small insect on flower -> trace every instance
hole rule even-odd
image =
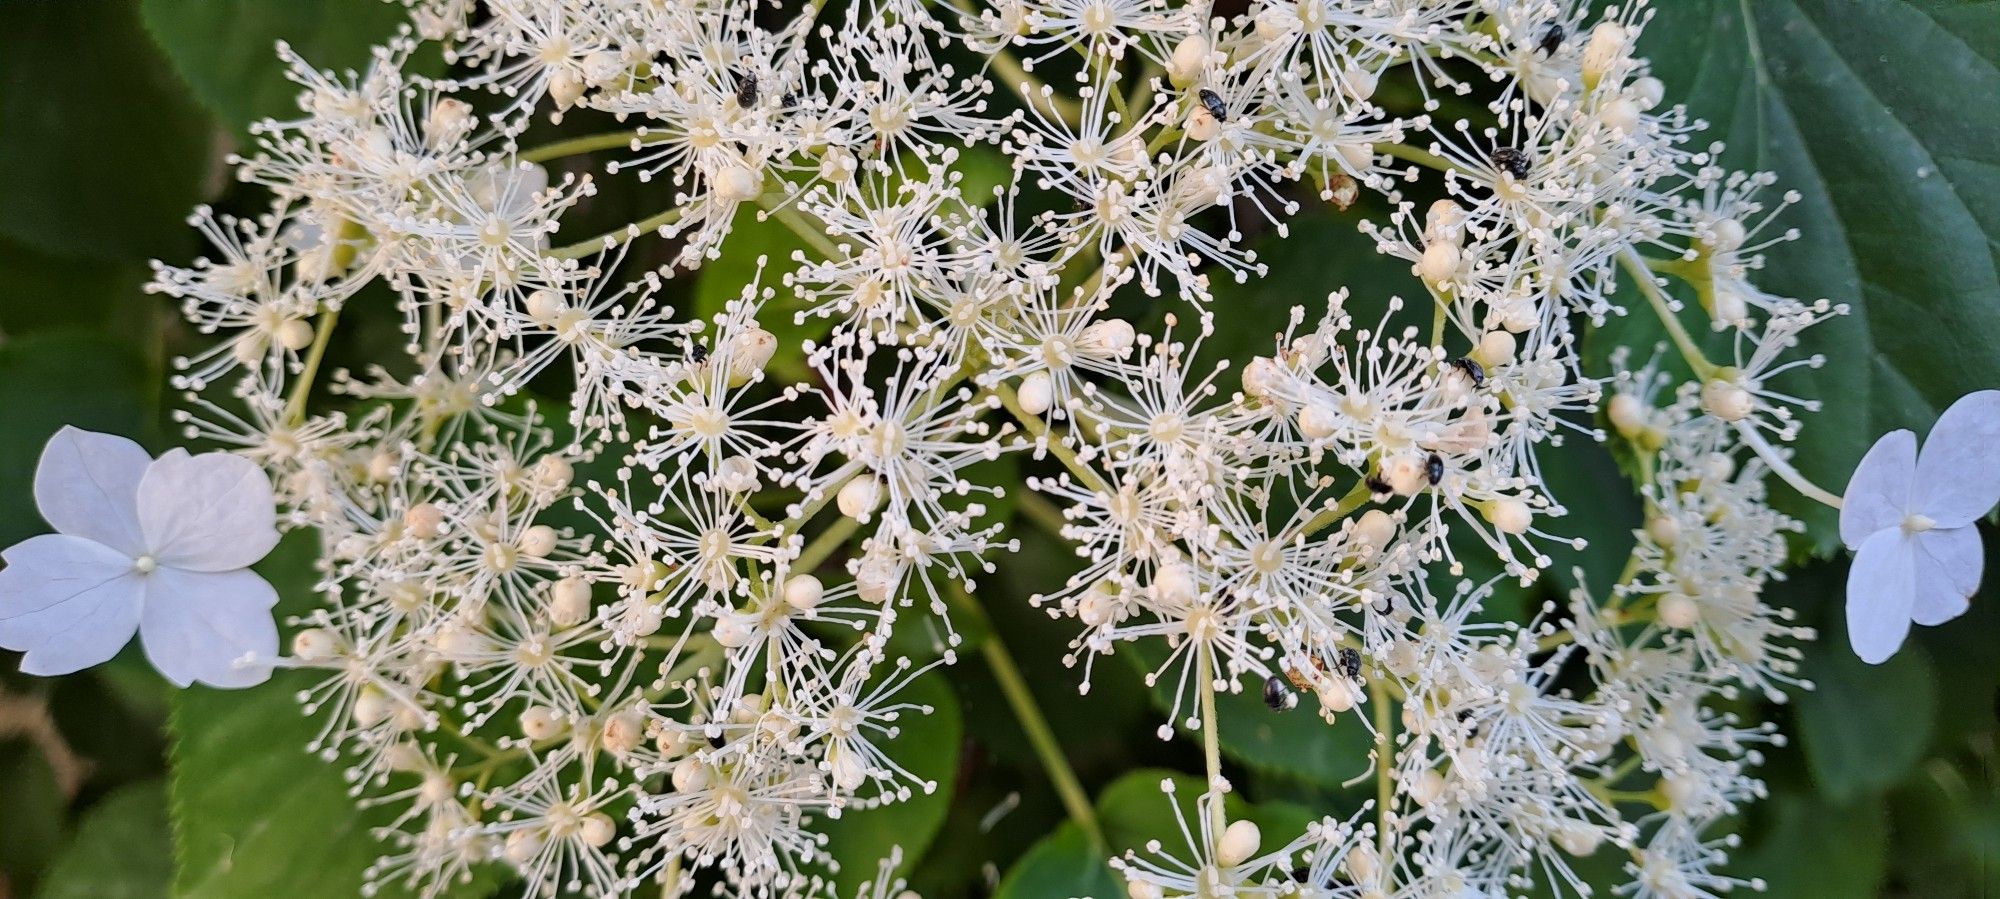
[[[1204,88],[1198,91],[1198,98],[1205,110],[1218,122],[1227,122],[1229,117],[1229,111],[1227,106],[1220,96],[1212,90]]]
[[[1288,711],[1297,705],[1297,694],[1286,685],[1285,678],[1273,674],[1266,679],[1263,692],[1265,704],[1274,711]]]
[[[689,341],[686,353],[691,362],[697,365],[705,364],[708,360],[709,352],[705,345],[697,342]]]
[[[1494,151],[1491,158],[1492,164],[1500,171],[1516,179],[1523,179],[1528,175],[1532,162],[1528,154],[1520,149],[1509,147],[1501,147]]]
[[[1537,47],[1545,56],[1553,56],[1566,40],[1567,34],[1563,25],[1559,23],[1552,23],[1544,32]]]
[[[1426,458],[1425,473],[1428,482],[1433,486],[1439,485],[1445,473],[1445,467],[1443,459],[1437,453],[1432,453]]]
[[[1371,493],[1377,497],[1385,496],[1393,492],[1392,486],[1378,473],[1369,475],[1364,482]]]
[[[1339,650],[1339,663],[1342,670],[1350,680],[1359,681],[1361,676],[1361,655],[1358,649],[1350,647]]]
[[[758,80],[755,74],[751,72],[743,72],[738,75],[736,87],[735,100],[738,106],[744,109],[749,109],[757,105],[759,98],[759,87]]]
[[[1468,357],[1458,357],[1450,360],[1448,364],[1464,375],[1471,383],[1475,389],[1482,388],[1486,381],[1486,373],[1484,367],[1478,362]]]

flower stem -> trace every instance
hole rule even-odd
[[[1095,849],[1104,851],[1107,844],[1093,805],[1062,750],[1047,720],[1000,635],[978,601],[957,584],[952,584],[951,592],[963,614],[977,621],[984,633],[979,651],[989,667],[1070,817],[1085,834]]]
[[[1772,470],[1778,476],[1802,495],[1837,510],[1843,507],[1843,499],[1820,487],[1805,477],[1767,441],[1763,437],[1749,421],[1738,421],[1733,425],[1741,437]]]
[[[587,241],[545,251],[546,255],[560,259],[578,259],[622,242],[630,241],[678,220],[684,212],[680,207],[675,207],[635,223],[628,224]]]
[[[302,370],[287,399],[282,420],[289,426],[295,426],[303,420],[305,403],[322,361],[339,313],[338,308],[329,308],[323,314],[318,324]]]
[[[587,135],[549,143],[520,152],[517,157],[522,161],[540,163],[555,159],[607,149],[632,146],[634,142],[645,143],[646,134],[643,129],[630,130]]]
[[[1645,260],[1635,249],[1627,248],[1619,253],[1620,266],[1625,268],[1639,290],[1647,299],[1682,356],[1699,379],[1706,380],[1713,376],[1718,368],[1706,358],[1675,313],[1670,300],[1660,288]]]

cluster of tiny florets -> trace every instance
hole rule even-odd
[[[1781,392],[1799,330],[1841,310],[1774,296],[1751,284],[1782,208],[1767,176],[1728,172],[1636,52],[1644,0],[1257,0],[1238,12],[1166,0],[863,0],[797,4],[671,0],[407,0],[412,24],[358,72],[324,72],[284,50],[300,94],[296,119],[263,122],[236,172],[274,197],[261,216],[196,215],[213,255],[155,278],[214,347],[179,363],[190,436],[220,441],[268,467],[291,526],[317,532],[324,550],[319,608],[294,620],[291,664],[324,674],[301,699],[324,725],[313,749],[342,764],[363,801],[399,809],[372,880],[439,888],[493,862],[512,867],[532,895],[824,896],[835,863],[875,870],[878,859],[830,859],[823,822],[935,789],[891,752],[914,679],[953,660],[967,603],[1031,602],[1076,624],[1069,660],[1083,673],[1126,644],[1148,644],[1174,705],[1168,722],[1215,737],[1214,694],[1257,690],[1279,715],[1301,703],[1370,728],[1383,799],[1274,848],[1226,812],[1215,753],[1183,847],[1150,846],[1115,862],[1133,898],[1511,896],[1533,883],[1587,894],[1573,862],[1608,846],[1630,855],[1621,895],[1701,898],[1740,883],[1717,870],[1731,842],[1712,831],[1762,792],[1749,770],[1777,733],[1706,700],[1793,687],[1800,627],[1760,600],[1797,525],[1767,505],[1765,487],[1809,403]],[[1266,275],[1250,234],[1282,235],[1304,205],[1381,210],[1361,227],[1380,253],[1409,262],[1411,297],[1356,283],[1300,305],[1264,356],[1210,362],[1200,351],[1229,312],[1211,284]],[[1624,575],[1503,621],[1486,608],[1498,587],[1534,580],[1581,540],[1544,476],[1543,450],[1574,440],[1614,442],[1639,474],[1646,517]],[[1046,596],[972,598],[1032,516],[997,509],[1034,503],[1081,569]],[[758,263],[738,295],[701,315],[668,303],[751,220],[789,225],[806,249]],[[1580,329],[1623,314],[1661,317],[1675,343],[1620,350],[1608,381],[1583,375]],[[1737,354],[1711,363],[1678,321],[1684,283]],[[616,189],[659,208],[602,232],[574,226]],[[370,304],[401,333],[341,334],[342,312]],[[608,123],[607,135],[529,140],[548,120]],[[451,75],[423,78],[405,63],[441,49]],[[322,373],[331,345],[378,361]],[[866,897],[901,895],[890,857]],[[979,160],[1004,160],[998,186],[973,188]]]

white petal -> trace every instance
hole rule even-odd
[[[193,456],[174,449],[153,462],[139,485],[139,517],[149,549],[162,565],[196,571],[226,571],[244,568],[265,556],[278,541],[275,504],[268,477],[258,465],[240,456],[219,452]]]
[[[111,659],[131,638],[140,618],[143,592],[131,558],[110,547],[81,537],[53,534],[30,538],[0,554],[8,564],[0,573],[0,647],[26,652],[21,671],[39,675],[67,674]]]
[[[162,567],[147,578],[146,603],[139,630],[147,657],[168,679],[183,687],[196,680],[218,687],[230,688],[250,686],[267,680],[278,651],[278,636],[271,610],[279,598],[269,583],[252,571],[241,570],[213,573]],[[246,654],[257,661],[247,665],[237,664]]]
[[[1879,532],[1865,540],[1855,557],[1848,576],[1846,616],[1851,646],[1860,659],[1870,664],[1880,664],[1895,653],[1905,638],[1910,627],[1914,593],[1913,575],[1915,544],[1898,528]]]
[[[2000,502],[2000,464],[1995,464],[1994,451],[2000,444],[2000,390],[1981,390],[1962,397],[1942,414],[1926,439],[1917,467],[1916,494],[1912,509],[1932,518],[1940,528],[1959,528],[1976,520]]]
[[[1917,546],[1915,576],[1916,591],[1912,614],[1915,623],[1930,626],[1941,624],[1967,612],[1971,595],[1977,591],[1983,567],[1983,548],[1976,527],[1933,530],[1916,535],[1915,541]]]
[[[1900,526],[1909,509],[1909,493],[1917,465],[1917,442],[1913,431],[1899,430],[1884,435],[1873,445],[1858,465],[1848,483],[1840,512],[1840,535],[1849,549],[1856,549],[1871,535],[1885,528]]]
[[[152,458],[142,447],[127,438],[65,426],[50,438],[41,455],[35,477],[34,494],[39,511],[52,528],[60,533],[86,538],[136,556],[143,551],[141,530],[137,514],[137,492],[141,478]]]

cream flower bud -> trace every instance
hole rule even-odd
[[[879,509],[884,499],[884,491],[879,481],[871,474],[862,474],[850,480],[840,488],[836,496],[836,506],[844,516],[860,521],[866,522],[875,510]]]
[[[1369,142],[1341,142],[1336,145],[1335,149],[1348,167],[1358,173],[1364,173],[1375,165],[1374,144]]]
[[[1079,336],[1076,348],[1081,352],[1098,358],[1109,359],[1122,358],[1129,354],[1136,342],[1136,331],[1130,323],[1122,319],[1111,318],[1098,321],[1085,328]]]
[[[522,734],[531,740],[539,742],[558,736],[565,730],[565,722],[561,713],[555,709],[544,706],[530,706],[519,715],[519,724]]]
[[[628,709],[612,716],[606,720],[600,740],[604,749],[615,755],[622,755],[632,752],[641,745],[645,737],[646,721],[644,713],[638,709]]]
[[[1195,576],[1191,568],[1184,562],[1174,561],[1161,566],[1154,575],[1152,586],[1156,599],[1162,602],[1173,604],[1184,604],[1192,602],[1198,594],[1198,588]]]
[[[756,620],[753,616],[739,612],[724,612],[715,619],[711,636],[724,647],[734,649],[750,645],[756,641],[759,633]]]
[[[409,534],[420,539],[429,539],[437,536],[442,532],[444,521],[443,511],[433,503],[426,502],[413,505],[406,510],[403,516],[404,530]]]
[[[1404,496],[1414,495],[1429,485],[1425,460],[1412,455],[1400,455],[1384,460],[1380,468],[1380,475],[1394,493]]]
[[[578,833],[579,838],[587,845],[594,847],[601,847],[609,843],[616,836],[617,828],[612,818],[602,813],[594,813],[584,819]]]
[[[1490,372],[1499,367],[1513,361],[1519,341],[1511,332],[1503,329],[1489,331],[1485,333],[1469,355]]]
[[[1261,844],[1261,834],[1257,824],[1248,820],[1237,820],[1229,824],[1215,846],[1215,861],[1223,867],[1235,867],[1255,856]]]
[[[712,781],[713,776],[710,767],[697,758],[690,756],[677,763],[671,774],[671,783],[677,792],[691,792],[705,789]]]
[[[274,332],[273,339],[280,347],[296,352],[304,349],[312,344],[315,336],[314,328],[304,320],[295,318],[286,320],[277,326]]]
[[[778,340],[774,334],[761,328],[751,328],[732,337],[730,346],[731,352],[730,373],[732,381],[744,382],[763,371],[775,354]]]
[[[1747,390],[1731,381],[1722,379],[1712,379],[1704,384],[1701,391],[1701,403],[1703,410],[1725,422],[1734,422],[1744,420],[1754,411],[1755,403],[1754,397]]]
[[[715,195],[724,201],[741,202],[753,200],[762,193],[763,174],[761,169],[739,164],[724,165],[711,178],[711,187]]]
[[[545,326],[555,323],[562,314],[567,311],[567,305],[558,292],[546,289],[540,289],[532,292],[527,296],[523,304],[524,311],[534,321]]]
[[[1413,800],[1421,806],[1428,807],[1436,805],[1443,797],[1446,787],[1444,777],[1434,770],[1426,769],[1413,778],[1409,786],[1409,792]]]
[[[314,627],[303,630],[294,635],[291,643],[293,656],[302,660],[311,662],[324,661],[331,658],[337,653],[338,645],[334,635],[329,631],[323,628]]]
[[[1184,89],[1200,77],[1210,51],[1210,45],[1204,36],[1197,34],[1186,37],[1175,46],[1166,64],[1167,75],[1175,87]]]
[[[1372,881],[1378,868],[1379,858],[1374,847],[1366,843],[1360,843],[1348,852],[1342,863],[1342,867],[1354,881],[1363,883]]]
[[[1619,393],[1614,395],[1608,403],[1607,416],[1613,427],[1622,437],[1633,439],[1648,426],[1649,413],[1644,403],[1636,396],[1624,393]]]
[[[556,549],[558,542],[558,533],[553,527],[546,525],[534,525],[522,531],[518,543],[519,549],[523,554],[536,558],[545,558]]]
[[[566,110],[572,106],[581,98],[587,87],[583,80],[576,74],[565,69],[557,71],[548,81],[548,93],[558,110]]]
[[[548,455],[538,459],[534,467],[534,479],[539,488],[552,492],[567,489],[574,477],[574,466],[565,458],[558,455]]]
[[[1427,245],[1416,268],[1419,276],[1434,286],[1444,288],[1458,275],[1463,260],[1462,251],[1455,243],[1440,240]]]
[[[1164,893],[1160,886],[1150,881],[1135,879],[1128,879],[1126,886],[1126,892],[1128,899],[1163,899]]]
[[[1599,114],[1600,120],[1609,128],[1629,135],[1636,131],[1641,120],[1642,112],[1636,103],[1622,97],[1605,104]]]
[[[1488,502],[1481,509],[1482,516],[1498,530],[1505,534],[1518,535],[1526,533],[1532,525],[1533,513],[1527,504],[1519,500],[1502,498]]]
[[[1356,698],[1353,684],[1344,676],[1326,678],[1315,686],[1315,693],[1323,709],[1331,713],[1343,713],[1353,708]]]
[[[455,145],[471,132],[476,123],[476,118],[470,104],[458,99],[448,97],[439,100],[432,108],[426,119],[424,127],[426,145],[434,150],[441,150]]]
[[[1329,438],[1339,430],[1343,418],[1339,411],[1323,402],[1311,401],[1301,406],[1297,414],[1298,425],[1302,434],[1311,440],[1323,440]]]
[[[1557,836],[1556,842],[1566,853],[1579,858],[1592,856],[1602,844],[1602,838],[1598,829],[1585,824],[1572,822],[1563,826]]]
[[[1385,548],[1394,537],[1396,532],[1396,525],[1392,516],[1379,509],[1370,509],[1357,520],[1350,535],[1358,550],[1365,550],[1364,555],[1371,555]]]
[[[839,743],[829,747],[826,756],[826,761],[834,784],[843,791],[852,791],[860,787],[867,779],[868,768],[855,751],[843,751]]]
[[[1222,125],[1209,110],[1197,102],[1185,122],[1184,130],[1189,138],[1199,141],[1211,141],[1222,133]]]
[[[511,863],[517,865],[527,865],[540,855],[545,842],[540,834],[534,831],[523,829],[510,832],[504,842],[502,854]]]
[[[1599,24],[1592,31],[1582,56],[1581,69],[1586,88],[1591,88],[1624,59],[1629,36],[1627,29],[1615,22],[1606,21]]]
[[[1671,548],[1678,543],[1681,528],[1677,520],[1669,515],[1655,515],[1646,522],[1646,532],[1656,545],[1665,548]]]
[[[579,576],[571,575],[551,584],[548,611],[550,621],[560,627],[570,627],[581,623],[590,615],[592,592],[589,582]]]
[[[380,484],[388,481],[395,476],[399,466],[399,459],[396,453],[384,450],[376,453],[371,456],[366,466],[366,477],[372,483]]]
[[[1698,602],[1692,597],[1678,591],[1673,591],[1662,595],[1658,603],[1658,615],[1660,623],[1670,628],[1684,630],[1694,627],[1700,621],[1700,610]]]
[[[1274,360],[1269,357],[1260,356],[1254,358],[1245,366],[1241,375],[1241,383],[1245,394],[1257,399],[1268,400],[1272,398],[1271,392],[1280,382],[1282,371]]]
[[[783,599],[786,604],[795,609],[805,611],[815,609],[824,596],[824,589],[822,583],[816,576],[809,574],[801,574],[792,577],[785,582],[783,589]]]
[[[732,456],[723,460],[717,467],[715,478],[715,485],[729,494],[741,494],[753,491],[761,487],[760,472],[755,462],[745,456]]]
[[[1032,416],[1041,416],[1052,408],[1054,401],[1054,384],[1046,371],[1035,371],[1023,378],[1017,391],[1017,396],[1023,411]]]
[[[1649,76],[1636,79],[1628,86],[1627,95],[1640,109],[1649,111],[1657,107],[1664,100],[1665,92],[1664,84],[1657,78]]]
[[[1426,211],[1426,220],[1423,238],[1426,244],[1443,242],[1459,246],[1463,243],[1467,214],[1465,209],[1452,199],[1441,199],[1434,202]]]
[[[843,184],[852,179],[858,164],[856,159],[852,153],[843,148],[834,147],[828,150],[821,156],[818,173],[821,178],[833,184]]]

